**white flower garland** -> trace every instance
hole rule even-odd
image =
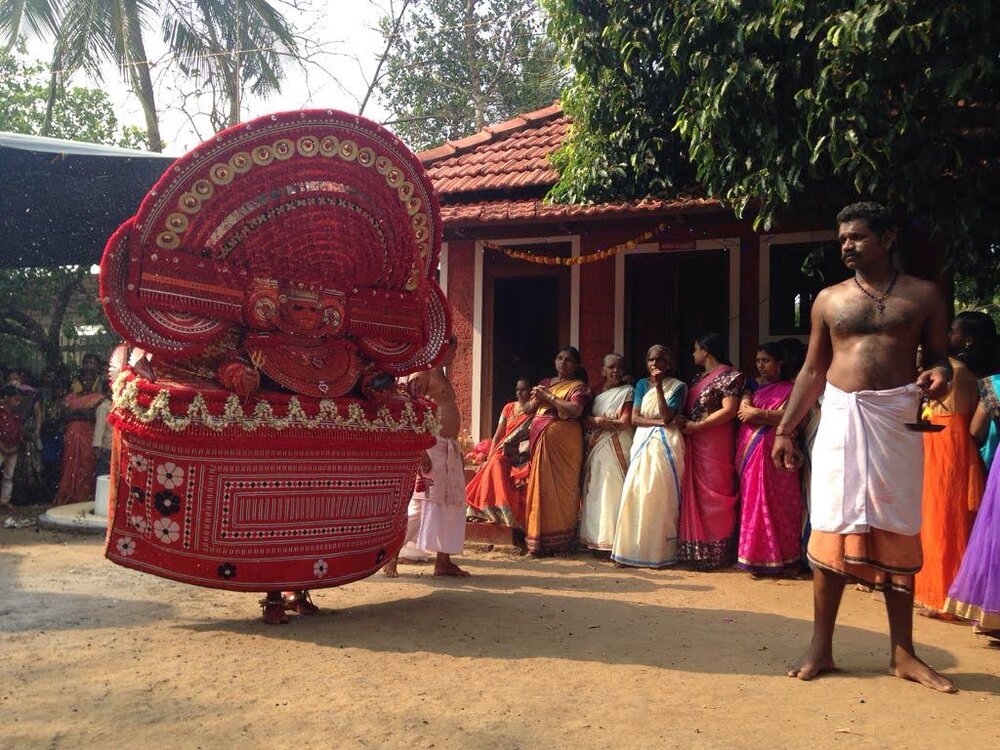
[[[386,406],[380,406],[374,419],[369,419],[358,403],[349,403],[345,415],[340,414],[336,403],[328,399],[319,401],[319,410],[314,418],[306,413],[297,397],[290,397],[286,416],[280,418],[274,414],[271,404],[263,400],[257,401],[252,413],[247,415],[236,393],[228,395],[221,416],[212,415],[202,394],[197,392],[187,409],[186,416],[176,416],[170,410],[170,392],[166,389],[159,390],[146,409],[138,402],[139,389],[137,381],[129,379],[129,373],[121,372],[113,385],[113,405],[116,410],[130,415],[140,422],[147,425],[159,419],[172,431],[181,432],[193,425],[200,425],[219,432],[231,427],[238,426],[249,432],[261,428],[280,430],[296,427],[311,429],[326,428],[342,428],[366,431],[429,433],[436,436],[441,426],[436,410],[424,409],[420,420],[411,402],[405,404],[397,421]]]

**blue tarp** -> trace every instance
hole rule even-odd
[[[92,264],[99,262],[107,237],[126,219],[134,214],[146,193],[177,157],[87,143],[0,132],[0,267],[8,268]]]

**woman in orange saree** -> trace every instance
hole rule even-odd
[[[518,444],[527,438],[525,428],[532,416],[524,411],[531,395],[531,388],[527,380],[518,380],[515,391],[517,400],[506,404],[503,408],[487,460],[466,487],[467,515],[470,519],[483,521],[518,529],[524,529],[524,483],[515,481],[511,474],[517,463],[510,456],[517,453]]]
[[[978,311],[966,311],[956,315],[949,333],[950,361],[953,373],[947,394],[939,400],[928,402],[925,413],[933,424],[947,425],[942,432],[924,434],[924,459],[921,538],[924,562],[914,581],[914,597],[922,616],[949,618],[942,611],[949,589],[959,572],[985,485],[981,459],[969,429],[979,401],[978,378],[989,374],[995,352],[996,330],[992,318]]]
[[[531,554],[540,555],[569,550],[573,546],[580,503],[580,476],[583,458],[583,434],[581,420],[590,399],[590,393],[580,361],[579,351],[573,347],[566,347],[558,352],[555,361],[556,377],[542,380],[533,390],[526,411],[533,416],[530,431],[531,464],[526,489],[526,545]]]
[[[89,353],[84,356],[79,376],[71,386],[71,392],[63,399],[66,424],[64,434],[61,479],[53,503],[59,505],[88,501],[93,499],[95,488],[95,459],[92,443],[94,433],[96,408],[104,398],[100,383],[105,376],[101,369],[100,360],[95,354]]]

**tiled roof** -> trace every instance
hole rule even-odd
[[[620,216],[634,216],[638,213],[647,214],[653,217],[673,213],[717,210],[720,206],[717,200],[698,197],[680,197],[672,200],[646,199],[640,201],[586,205],[578,204],[547,204],[539,199],[495,200],[441,205],[441,213],[443,224],[454,227],[465,224],[491,223],[562,220],[585,218],[612,218]]]
[[[417,154],[441,198],[441,216],[445,225],[454,226],[493,223],[627,217],[639,214],[653,217],[672,213],[719,209],[720,203],[693,193],[669,199],[645,199],[637,201],[586,205],[578,204],[546,204],[541,197],[559,180],[547,157],[559,147],[567,135],[570,123],[558,102],[549,107],[521,115],[497,125],[488,126],[478,133]]]
[[[562,112],[561,106],[557,103],[546,108],[521,115],[497,125],[488,126],[475,135],[445,144],[417,155],[424,164],[437,191],[445,200],[459,193],[545,187],[553,186],[559,178],[547,159],[548,155],[558,148],[566,136],[569,122]]]

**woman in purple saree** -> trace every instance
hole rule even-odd
[[[728,566],[734,563],[737,497],[736,473],[734,464],[736,419],[740,397],[744,389],[745,377],[727,362],[720,337],[713,333],[699,339],[694,343],[693,359],[704,372],[693,380],[687,395],[684,418],[678,418],[686,443],[679,535],[678,560],[706,570]]]
[[[798,573],[800,558],[800,538],[803,509],[798,471],[780,471],[771,460],[775,426],[779,423],[793,386],[785,362],[785,355],[778,343],[770,342],[761,345],[755,355],[760,384],[753,393],[745,392],[739,408],[738,417],[743,424],[739,427],[736,454],[739,481],[741,514],[737,566],[756,575],[794,575]]]
[[[988,472],[986,487],[980,507],[959,572],[949,590],[944,606],[944,611],[972,621],[978,632],[1000,642],[1000,463],[995,444],[985,443],[983,456]],[[982,443],[987,440],[987,435],[1000,429],[1000,375],[993,375],[979,381],[980,401],[971,424],[971,431],[976,441]]]

